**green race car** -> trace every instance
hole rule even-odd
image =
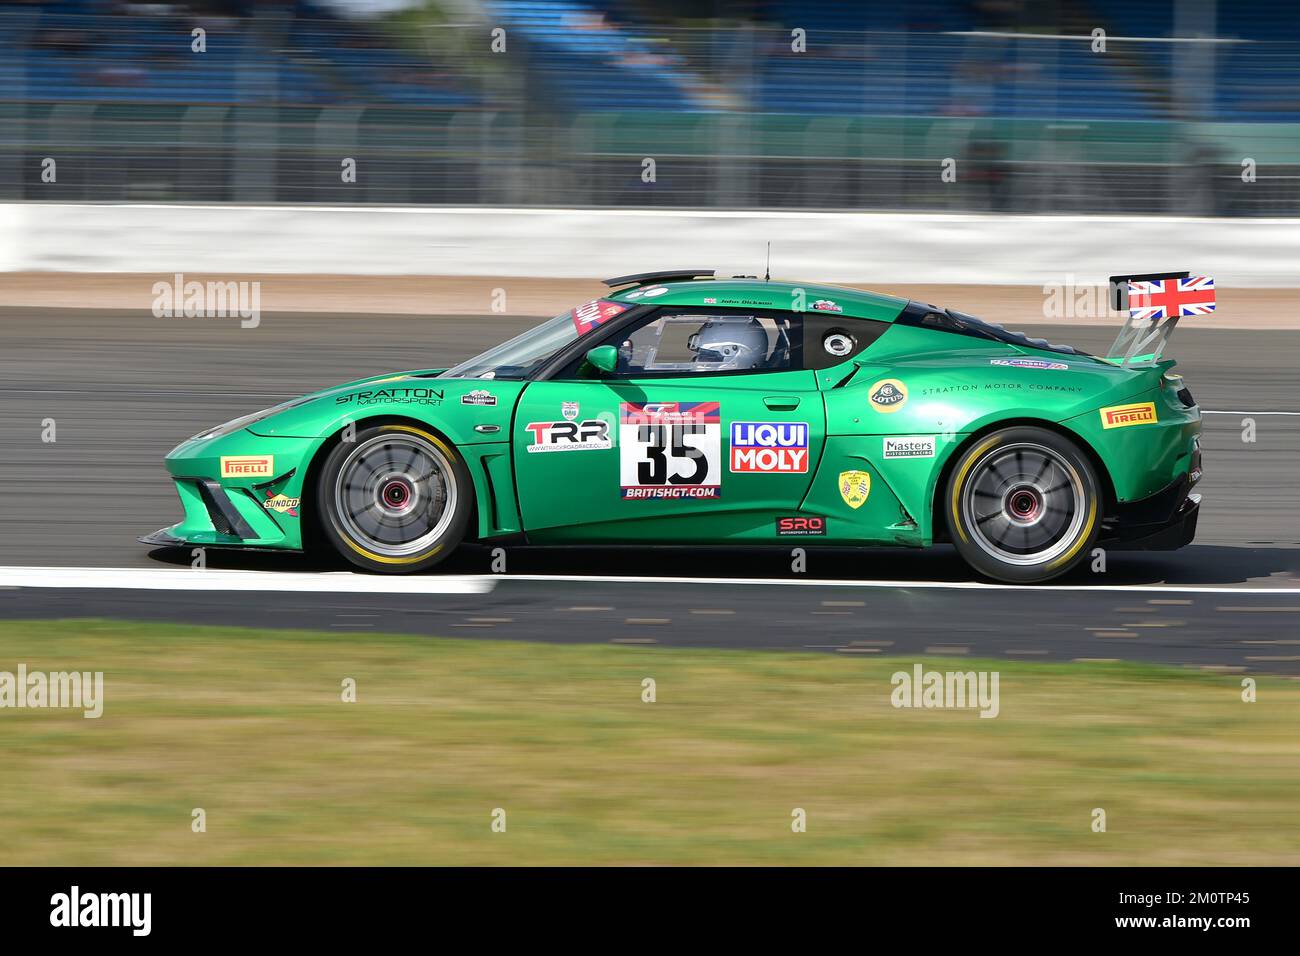
[[[557,544],[751,546],[928,546],[950,541],[975,570],[1002,581],[1038,582],[1066,573],[1099,547],[1173,549],[1192,541],[1199,507],[1200,411],[1161,351],[1174,322],[1131,319],[1105,359],[1015,333],[952,310],[870,292],[686,271],[610,279],[611,294],[562,314],[453,368],[404,372],[342,384],[221,425],[179,444],[165,459],[185,510],[181,522],[141,539],[149,545],[297,550],[324,543],[367,571],[410,572],[432,567],[466,540]]]

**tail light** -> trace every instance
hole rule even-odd
[[[1174,389],[1179,400],[1184,406],[1190,408],[1195,406],[1195,401],[1182,376],[1174,373],[1165,373],[1163,377],[1163,386]]]

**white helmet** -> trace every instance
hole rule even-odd
[[[689,339],[688,346],[696,355],[694,362],[697,367],[707,366],[711,370],[743,370],[761,367],[765,363],[768,347],[768,334],[756,318],[737,316],[711,318]]]

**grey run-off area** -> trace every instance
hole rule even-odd
[[[490,593],[436,598],[352,595],[325,602],[273,592],[242,595],[237,603],[212,594],[28,590],[0,592],[0,617],[92,615],[291,626],[552,640],[622,640],[726,646],[815,647],[852,653],[953,652],[977,655],[1023,654],[1051,659],[1119,657],[1300,673],[1300,595],[1266,595],[1262,590],[1300,585],[1300,513],[1294,497],[1300,466],[1300,415],[1262,413],[1299,412],[1300,331],[1199,330],[1180,327],[1169,349],[1202,408],[1233,413],[1206,415],[1202,519],[1195,545],[1174,553],[1112,553],[1105,576],[1086,573],[1066,583],[1118,585],[1229,585],[1257,592],[1246,596],[1104,591],[1045,592],[830,588],[659,583],[502,580]],[[138,312],[0,308],[0,565],[166,568],[188,557],[150,551],[134,538],[176,520],[180,508],[161,463],[168,449],[203,428],[319,387],[371,374],[454,363],[533,324],[537,317],[265,314],[257,329],[241,329],[233,319],[164,320]],[[549,575],[793,578],[785,551],[741,552],[542,550],[511,549],[510,572]],[[928,552],[809,550],[808,578],[964,581],[969,574],[948,548]],[[306,556],[213,553],[212,566],[296,571],[337,568]],[[1025,328],[1029,333],[1095,351],[1106,347],[1114,329],[1061,326]],[[488,551],[467,547],[450,562],[447,571],[488,572]],[[40,441],[44,419],[57,421],[57,443]],[[1241,440],[1245,417],[1254,417],[1255,442]]]

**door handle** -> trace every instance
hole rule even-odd
[[[778,411],[792,411],[798,407],[800,400],[797,396],[770,396],[763,399],[765,405],[769,410]]]

